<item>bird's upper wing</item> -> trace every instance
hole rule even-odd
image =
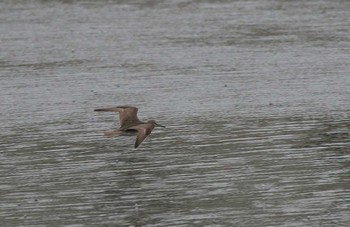
[[[97,111],[106,111],[117,112],[119,113],[120,127],[121,128],[131,126],[135,123],[139,123],[140,121],[137,116],[138,109],[136,107],[128,106],[118,106],[116,107],[99,108],[94,110]]]

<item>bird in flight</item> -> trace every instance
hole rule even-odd
[[[100,108],[93,110],[96,111],[101,111],[118,112],[119,116],[120,128],[106,131],[104,134],[109,137],[114,137],[119,136],[127,132],[136,132],[136,140],[134,146],[136,149],[140,145],[151,132],[157,126],[165,128],[166,127],[156,123],[153,119],[146,122],[140,121],[137,116],[138,109],[136,107],[128,106],[118,106],[114,107]]]

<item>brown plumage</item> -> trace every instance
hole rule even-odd
[[[153,120],[150,120],[146,122],[143,122],[138,119],[137,114],[138,109],[136,107],[128,106],[118,106],[116,107],[99,108],[94,110],[97,111],[103,111],[118,112],[119,114],[120,127],[119,129],[111,130],[105,132],[105,135],[110,137],[119,136],[123,134],[124,132],[137,131],[137,135],[134,147],[137,148],[147,136],[151,133],[155,126],[164,127],[166,127],[158,124]]]

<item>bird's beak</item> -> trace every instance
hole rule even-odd
[[[166,127],[157,123],[155,123],[157,127],[158,126],[161,127],[166,128]]]

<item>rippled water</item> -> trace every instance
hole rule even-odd
[[[348,16],[350,5],[349,1],[186,1],[5,1],[0,3],[0,134],[0,226],[347,226],[350,221],[350,152],[349,120],[350,102],[350,58]],[[95,107],[127,104],[139,107],[139,117],[145,120],[154,118],[168,128],[156,128],[138,149],[132,149],[135,137],[104,138],[103,131],[118,125],[116,114],[92,112]]]

